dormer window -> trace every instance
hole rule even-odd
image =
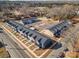
[[[26,32],[27,36],[29,32]]]
[[[24,29],[23,34],[25,31]]]
[[[41,38],[37,41],[39,42],[43,39]]]
[[[31,37],[33,35],[32,32],[29,36]]]
[[[19,30],[22,31],[22,29]]]
[[[35,39],[38,37],[36,36],[32,37]]]

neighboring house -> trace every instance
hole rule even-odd
[[[52,32],[55,36],[60,37],[61,33],[65,30],[68,29],[71,24],[71,22],[67,20],[65,20],[61,22],[56,25],[55,25],[49,29],[51,32],[52,30]]]
[[[31,24],[37,22],[39,22],[39,20],[35,17],[31,17],[33,18],[27,18],[22,20],[22,21],[24,25]]]

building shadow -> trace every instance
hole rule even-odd
[[[62,44],[58,42],[50,49],[56,49],[54,50],[61,48],[62,46]]]

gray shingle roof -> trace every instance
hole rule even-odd
[[[69,21],[65,20],[66,21],[63,21],[60,23],[50,28],[51,31],[55,33],[56,32],[59,30],[63,30],[65,28],[69,27],[70,25]]]
[[[29,24],[30,24],[40,21],[35,17],[30,18],[22,19],[22,21],[24,25]]]
[[[31,35],[32,38],[34,38],[34,39],[36,42],[41,41],[39,43],[43,45],[44,48],[44,43],[46,45],[46,41],[51,43],[52,41],[50,38],[43,35],[39,33],[34,30],[31,30],[31,29],[27,28],[22,25],[18,23],[11,21],[12,24],[16,24],[18,27],[17,27],[17,30],[23,29],[21,31],[22,32],[25,30],[24,34],[26,34],[28,36],[28,35]],[[28,32],[28,34],[26,34]],[[34,38],[36,36],[36,38]],[[32,35],[31,34],[32,34]],[[49,41],[48,41],[49,40]],[[47,44],[48,45],[48,44]]]

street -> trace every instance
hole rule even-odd
[[[11,56],[11,58],[28,58],[28,55],[23,51],[26,50],[22,47],[18,46],[18,44],[11,39],[13,38],[10,38],[7,34],[3,32],[4,33],[0,33],[0,40],[3,40],[3,43],[8,45],[6,47],[6,48],[10,54]]]
[[[5,32],[8,32],[9,36],[6,33],[0,33],[0,36],[1,36],[0,38],[3,39],[4,43],[8,45],[6,47],[10,54],[11,55],[11,57],[19,57],[19,58],[22,58],[22,57],[24,58],[24,57],[29,57],[26,55],[29,54],[27,52],[25,53],[25,51],[28,51],[23,47],[24,45],[22,46],[21,45],[18,45],[18,41],[17,42],[18,38],[17,37],[20,37],[19,40],[21,39],[23,39],[22,41],[24,40],[23,38],[21,38],[21,36],[17,36],[18,35],[12,34],[13,32],[8,29],[8,26],[6,25],[5,26],[2,26],[5,29]],[[75,35],[72,37],[73,33],[76,33],[79,30],[79,26],[75,26],[75,28],[74,27],[72,27],[68,30],[63,35],[64,38],[60,38],[60,39],[58,39],[58,42],[61,42],[62,45],[59,46],[59,45],[55,45],[55,47],[52,48],[52,52],[47,57],[54,58],[54,57],[59,57],[59,54],[64,51],[67,47],[66,41],[70,40],[67,38],[72,37],[73,38]],[[49,50],[47,50],[46,51],[45,50],[44,51],[42,49],[41,50],[39,50],[37,52],[36,47],[34,47],[34,45],[30,44],[29,46],[31,46],[28,48],[26,48],[30,50],[30,52],[33,54],[36,55],[36,56],[39,57],[39,56],[37,56],[38,52],[41,53],[41,52],[45,52],[41,54],[41,56],[45,55],[46,53],[48,53],[47,51]],[[34,48],[32,50],[30,49],[29,48],[33,46]],[[17,38],[17,40],[15,38],[12,37],[16,37]],[[73,32],[72,29],[74,29]],[[25,47],[28,47],[28,46],[25,46]],[[35,53],[36,51],[37,53]],[[27,40],[25,39],[25,40]],[[26,43],[28,43],[26,42]],[[42,51],[40,52],[40,51]],[[78,24],[77,24],[78,25]],[[15,35],[15,36],[14,35]],[[22,42],[21,42],[22,43]],[[27,54],[26,54],[27,53]]]

